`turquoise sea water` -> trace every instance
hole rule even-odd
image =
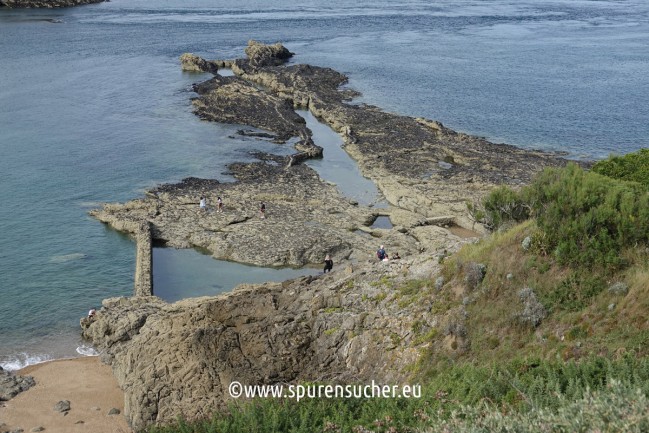
[[[349,75],[351,86],[364,93],[360,100],[394,112],[437,119],[454,129],[521,146],[566,151],[573,157],[601,158],[612,152],[622,153],[649,146],[649,5],[641,0],[617,1],[368,1],[278,1],[271,3],[253,0],[234,3],[222,1],[138,0],[113,0],[107,3],[62,10],[0,10],[0,314],[0,365],[14,368],[37,359],[77,356],[79,318],[107,297],[131,294],[134,252],[132,241],[86,216],[87,211],[101,202],[126,200],[140,195],[147,187],[192,176],[228,179],[223,173],[226,162],[248,159],[250,149],[286,153],[286,146],[228,138],[238,127],[201,122],[190,111],[191,84],[205,77],[181,73],[177,57],[187,50],[213,59],[240,56],[247,40],[280,41],[297,54],[293,62],[330,66]],[[238,275],[242,271],[183,252],[164,251],[154,270],[158,285],[171,284],[169,299],[229,289],[221,275]]]

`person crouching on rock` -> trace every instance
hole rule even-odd
[[[330,272],[332,270],[333,266],[333,261],[330,257],[330,255],[326,255],[324,262],[324,273]]]
[[[385,250],[383,245],[380,245],[380,248],[378,249],[376,254],[379,261],[382,261],[388,258],[388,256]]]

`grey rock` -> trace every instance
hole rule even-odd
[[[31,429],[31,432],[40,432],[45,430],[45,428],[41,426],[37,426],[39,427],[35,427]]]
[[[116,408],[112,408],[108,411],[108,415],[118,415],[122,412],[118,409]]]
[[[534,327],[538,327],[541,323],[543,319],[547,317],[547,312],[545,308],[538,300],[532,288],[526,287],[519,291],[519,297],[523,304],[523,311],[518,316],[521,323],[532,325]]]
[[[445,282],[445,278],[442,276],[440,276],[436,278],[435,283],[435,288],[438,290],[440,290],[443,286]]]
[[[521,243],[521,246],[524,251],[525,251],[529,250],[531,246],[532,240],[530,236],[526,236]]]
[[[205,60],[200,57],[190,53],[185,53],[180,56],[181,67],[183,71],[190,72],[209,72],[215,74],[218,72],[218,64],[215,62]]]
[[[508,280],[512,280],[514,276],[513,275],[512,273],[508,273],[506,276],[507,281]]]
[[[617,282],[613,284],[608,288],[608,292],[615,295],[622,296],[628,294],[629,289],[628,285],[624,282]]]
[[[473,290],[477,288],[482,282],[486,275],[487,269],[485,265],[480,263],[470,262],[464,265],[465,282],[468,290]]]
[[[0,367],[0,401],[7,401],[36,384],[32,376],[22,376],[16,375]]]
[[[103,2],[107,0],[0,0],[0,6],[3,6],[11,8],[57,8],[75,6],[86,4]]]
[[[404,305],[385,299],[381,302],[375,301],[386,288],[381,285],[387,280],[397,283],[406,277],[401,268],[368,262],[355,264],[350,273],[334,272],[317,278],[303,277],[283,282],[240,286],[229,293],[168,304],[155,297],[111,298],[103,301],[101,314],[82,333],[99,350],[110,355],[114,375],[125,394],[125,416],[134,428],[139,429],[152,422],[173,421],[180,414],[191,417],[227,407],[228,385],[234,380],[249,384],[291,383],[320,380],[355,381],[370,379],[391,381],[404,380],[405,366],[417,361],[418,352],[412,348],[414,323],[426,313],[430,318],[430,304],[418,303]],[[438,265],[428,255],[426,269],[437,269]],[[449,328],[453,332],[463,332],[461,326]],[[152,362],[137,362],[143,358]]]
[[[71,407],[70,402],[69,400],[62,400],[58,402],[57,402],[52,410],[63,413],[70,411]]]
[[[607,308],[608,308],[608,311],[612,311],[616,308],[616,304],[614,303],[610,303],[612,304],[609,304]]]

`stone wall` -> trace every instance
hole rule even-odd
[[[153,291],[152,268],[153,267],[152,254],[152,237],[150,225],[146,220],[140,224],[135,234],[136,244],[136,266],[134,282],[134,296],[153,296]]]

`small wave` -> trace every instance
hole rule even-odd
[[[50,259],[50,263],[64,263],[72,261],[77,260],[83,259],[87,257],[87,255],[82,253],[75,253],[71,254],[61,255],[52,256]]]
[[[94,347],[85,345],[82,345],[78,347],[77,346],[76,351],[77,353],[84,356],[95,356],[99,355],[99,353]]]
[[[79,206],[83,208],[99,208],[103,206],[104,204],[104,202],[94,201],[81,201],[83,202],[79,202]]]
[[[0,365],[4,370],[11,371],[15,371],[20,370],[28,366],[38,364],[49,361],[53,359],[50,355],[31,355],[25,353],[18,355],[14,358],[0,361]]]

